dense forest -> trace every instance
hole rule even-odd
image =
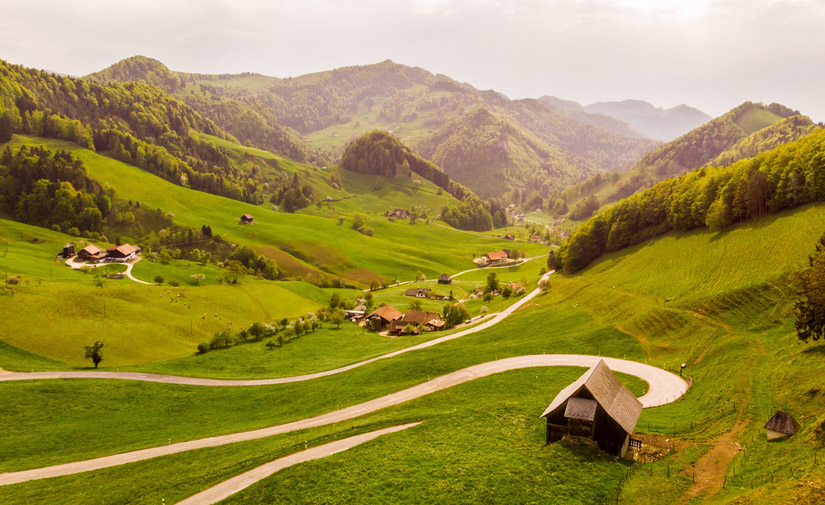
[[[0,208],[20,222],[45,227],[77,236],[82,233],[86,236],[93,232],[100,232],[104,221],[112,207],[109,197],[104,194],[99,184],[86,176],[86,169],[82,162],[65,152],[54,152],[44,149],[36,148],[28,149],[24,146],[14,154],[7,146],[0,157]]]
[[[600,213],[579,227],[556,255],[558,266],[569,272],[575,272],[586,266],[605,252],[615,251],[674,230],[683,231],[706,226],[711,229],[721,230],[732,224],[814,201],[825,201],[825,131],[819,130],[802,139],[760,154],[751,159],[740,161],[729,167],[704,167],[677,178],[665,180],[650,188],[623,200],[613,207]]]

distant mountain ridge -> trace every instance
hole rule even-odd
[[[550,96],[544,96],[539,99],[554,110],[563,111],[567,114],[580,113],[608,116],[618,120],[650,138],[662,141],[669,141],[682,135],[712,119],[711,116],[697,109],[684,104],[668,109],[658,108],[645,101],[629,99],[617,102],[599,102],[583,106],[577,102]]]
[[[376,129],[388,131],[444,169],[446,173],[482,196],[499,196],[518,204],[536,191],[546,197],[603,170],[619,170],[632,166],[641,156],[659,144],[611,117],[559,114],[537,100],[511,100],[496,91],[480,91],[470,85],[417,68],[386,61],[372,65],[347,67],[285,79],[252,74],[210,75],[173,72],[156,60],[135,56],[86,78],[100,82],[139,80],[162,87],[241,140],[301,160],[301,155],[320,164],[335,163],[348,145],[363,134]],[[475,156],[467,151],[471,144],[489,156]],[[460,127],[451,132],[447,126]],[[251,122],[255,127],[243,129]]]

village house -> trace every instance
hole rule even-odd
[[[515,240],[515,236],[512,234],[506,234],[503,238],[506,240]]]
[[[405,291],[405,296],[415,297],[420,298],[428,298],[428,293],[432,290],[428,288],[413,288]]]
[[[411,214],[409,210],[396,208],[390,211],[385,211],[385,216],[400,219],[406,219],[410,218]]]
[[[252,224],[254,220],[253,216],[250,214],[245,214],[241,216],[240,221],[243,224]]]
[[[135,258],[140,251],[140,248],[129,244],[125,244],[108,249],[106,259],[112,261],[121,262],[125,262]]]
[[[773,440],[794,435],[799,430],[800,426],[796,420],[788,413],[781,411],[777,411],[772,418],[768,421],[764,427],[767,431],[767,440]]]
[[[566,437],[595,443],[602,450],[621,457],[625,456],[637,421],[642,409],[642,404],[632,393],[623,386],[602,359],[573,383],[563,389],[554,399],[542,415],[547,421],[546,443],[551,443]]]
[[[380,307],[366,317],[366,326],[376,331],[383,331],[387,330],[392,322],[402,318],[403,314],[399,311],[390,305],[385,305]]]
[[[440,284],[450,285],[452,281],[451,278],[448,274],[444,273],[439,277],[438,282]]]
[[[433,331],[442,330],[445,324],[438,313],[413,310],[408,310],[402,317],[391,322],[389,331],[394,334],[401,335],[405,327],[409,325],[418,331],[419,327],[424,326]]]
[[[78,259],[86,261],[98,261],[104,259],[106,256],[106,252],[102,250],[93,244],[89,244],[77,253]]]
[[[542,238],[541,235],[537,234],[532,234],[530,237],[530,241],[533,242],[538,243],[542,242]]]
[[[504,251],[496,251],[485,254],[481,257],[487,265],[491,265],[505,263],[508,261],[508,254]]]

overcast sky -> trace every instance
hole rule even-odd
[[[825,0],[263,0],[0,0],[0,58],[15,63],[80,76],[106,67],[120,59],[137,54],[158,58],[174,70],[213,73],[257,72],[282,78],[346,65],[375,63],[387,59],[448,75],[482,89],[496,89],[512,98],[535,97],[547,94],[587,103],[636,97],[667,108],[685,102],[715,116],[744,101],[778,101],[809,115],[816,121],[825,121],[825,41]]]

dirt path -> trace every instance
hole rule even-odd
[[[710,496],[722,489],[730,462],[740,449],[740,445],[737,441],[747,425],[747,421],[739,420],[734,426],[732,430],[715,440],[712,449],[699,458],[691,471],[695,481],[680,503],[684,503],[700,495]]]
[[[411,423],[403,425],[382,429],[337,441],[309,449],[278,459],[232,478],[177,503],[177,505],[210,505],[216,503],[285,468],[301,463],[326,457],[349,449],[384,435],[408,429],[421,423]]]
[[[0,474],[0,485],[5,485],[90,471],[192,450],[253,440],[353,419],[476,379],[507,371],[536,367],[558,366],[591,367],[603,360],[612,370],[641,378],[650,384],[648,392],[639,399],[644,408],[654,407],[675,401],[687,391],[687,383],[674,374],[652,366],[622,359],[585,355],[550,354],[513,357],[476,365],[459,370],[397,392],[331,412],[300,420],[255,430],[160,446],[82,461],[23,471]],[[179,377],[174,383],[185,384],[187,378]],[[189,379],[189,381],[203,381],[206,379]],[[0,380],[4,380],[9,375],[3,375]]]

